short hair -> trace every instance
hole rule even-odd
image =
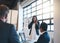
[[[5,5],[0,5],[0,17],[3,17],[8,15],[9,14],[4,14],[8,11],[9,13],[9,8]]]
[[[48,31],[47,30],[48,25],[44,22],[42,22],[40,26],[40,29],[41,27],[44,31]]]

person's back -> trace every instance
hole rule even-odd
[[[50,38],[47,32],[46,32],[42,34],[39,38],[37,43],[49,43],[50,39]]]
[[[2,5],[0,5],[0,43],[20,43],[19,40],[19,38],[16,32],[14,25],[6,23],[8,11],[8,8],[6,6]]]
[[[38,38],[37,42],[34,43],[49,43],[50,42],[50,38],[47,31],[47,24],[43,22],[44,23],[41,23],[40,27],[40,31],[41,33],[39,39]]]

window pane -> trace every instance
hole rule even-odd
[[[32,17],[28,18],[28,24],[31,23],[32,19]]]
[[[30,8],[27,12],[27,13],[31,13],[31,9]]]
[[[54,20],[52,18],[51,23],[54,23]]]
[[[53,0],[51,0],[51,5],[53,5]]]
[[[42,0],[38,0],[37,2],[37,6],[38,5],[42,3]]]
[[[32,7],[32,12],[35,11],[36,11],[36,7],[34,7],[33,9]]]
[[[43,0],[43,2],[49,1],[47,0]]]
[[[27,7],[29,8],[27,9],[31,9],[31,5]]]
[[[31,17],[31,13],[29,13],[28,16],[28,18]]]
[[[37,13],[37,15],[42,14],[42,10],[38,10]]]
[[[29,18],[28,23],[32,22],[30,20],[32,19],[29,19],[33,17],[32,16],[36,15],[38,20],[39,20],[39,21],[41,25],[43,19],[43,23],[44,22],[48,24],[48,30],[54,30],[54,25],[52,25],[50,23],[50,18],[55,18],[54,17],[53,15],[54,15],[53,11],[54,13],[53,6],[54,8],[53,4],[53,0],[37,0],[37,1],[33,3],[29,6],[25,8],[24,9],[24,18],[28,18],[28,20]],[[53,19],[51,19],[51,23],[52,23],[55,24],[54,23]],[[45,18],[47,20],[44,20]]]
[[[53,11],[53,6],[51,6],[51,11]]]
[[[36,2],[34,2],[33,4],[32,2],[32,7],[36,6]]]
[[[50,23],[50,20],[45,20],[42,22],[44,22],[48,24]]]
[[[25,11],[29,8],[27,7],[23,9],[25,10],[23,11]]]
[[[37,10],[42,9],[42,4],[37,6]]]
[[[24,11],[28,10],[26,9],[28,8],[24,8]]]
[[[26,17],[24,20],[24,24],[26,24],[28,22]]]
[[[24,15],[27,14],[27,11],[24,11]]]
[[[7,23],[12,23],[10,22],[11,18],[11,11],[10,9],[7,17]]]
[[[28,15],[24,15],[24,18],[28,17],[26,16]]]
[[[45,8],[43,9],[43,13],[47,13],[50,12],[50,7]]]
[[[52,11],[51,13],[51,18],[55,17],[54,16],[54,13]]]
[[[41,20],[42,19],[42,15],[40,15],[36,17],[38,18],[36,19]]]
[[[43,21],[39,21],[40,25],[42,22]]]
[[[50,14],[48,12],[47,14],[43,14],[43,19],[45,19],[50,18]]]
[[[33,11],[32,16],[36,15],[36,12],[34,12]]]
[[[50,30],[50,25],[48,25],[48,29],[46,30]]]
[[[51,30],[55,31],[54,30],[54,25],[51,25]]]
[[[50,1],[46,1],[48,2],[43,3],[43,8],[45,8],[49,6],[50,6]]]
[[[24,20],[24,28],[26,28],[28,24],[28,19],[26,17]]]

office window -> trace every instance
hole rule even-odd
[[[28,16],[28,18],[31,17],[31,13],[29,13]]]
[[[48,25],[48,30],[51,30],[50,27],[52,25]]]
[[[36,2],[34,2],[33,4],[32,2],[32,7],[35,7],[36,6]]]
[[[42,20],[42,15],[38,15],[37,18],[38,20]]]
[[[47,0],[43,0],[43,2],[49,1]]]
[[[38,15],[42,14],[42,10],[35,11],[37,12],[37,16]]]
[[[31,5],[26,8],[31,9]]]
[[[45,8],[43,9],[43,13],[47,13],[51,11],[50,7]]]
[[[37,2],[37,5],[42,4],[42,0],[35,1]]]
[[[27,12],[27,13],[31,13],[31,12],[30,8]]]
[[[54,30],[54,25],[51,25],[51,30]]]
[[[18,20],[17,22],[18,18],[18,11],[16,10],[9,10],[9,13],[7,19],[7,23],[11,24],[15,24],[13,25],[17,28],[15,29],[18,30]]]
[[[50,20],[45,20],[42,22],[44,22],[48,24],[50,23]]]
[[[53,0],[51,0],[51,5],[53,5]]]
[[[32,12],[36,11],[36,7],[33,7],[32,10]]]
[[[39,21],[40,25],[42,22],[43,21]]]
[[[31,20],[32,16],[36,15],[38,19],[38,20],[40,23],[41,25],[42,22],[46,22],[48,25],[48,31],[54,31],[54,24],[53,17],[54,19],[53,13],[54,15],[53,6],[53,0],[39,0],[35,1],[26,7],[22,8],[24,9],[23,15],[24,13],[24,19],[26,19],[28,18],[27,22],[28,20],[28,25],[30,23],[32,19]],[[27,11],[27,9],[28,9],[28,10]],[[25,17],[26,15],[26,18]]]
[[[50,18],[50,13],[45,13],[47,14],[43,14],[43,19],[47,19]]]
[[[37,10],[42,9],[42,4],[41,4],[37,6]]]
[[[32,12],[32,16],[36,15],[36,12]]]

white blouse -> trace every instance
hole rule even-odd
[[[34,42],[36,42],[38,38],[37,33],[36,35],[35,23],[32,25],[32,29],[30,37],[29,36],[30,40],[32,40]]]

